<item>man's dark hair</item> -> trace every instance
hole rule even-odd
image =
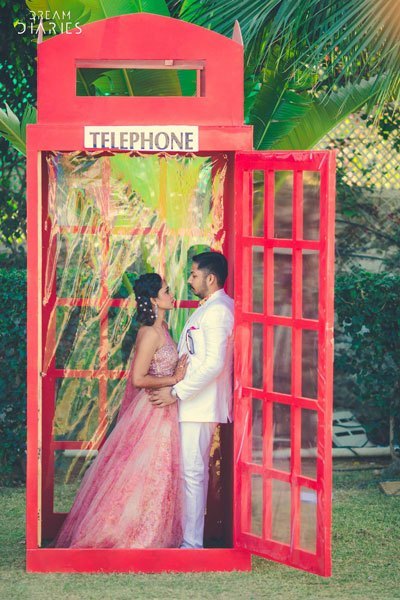
[[[212,274],[216,277],[218,285],[221,287],[224,285],[228,274],[228,264],[226,259],[224,255],[218,252],[204,252],[197,255],[192,258],[192,261],[198,265],[198,269],[203,270],[207,272],[207,274]]]

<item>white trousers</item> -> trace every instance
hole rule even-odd
[[[209,456],[214,433],[217,423],[209,422],[180,422],[182,460],[183,472],[182,471],[184,494],[183,530],[183,542],[180,548],[203,548],[204,518],[206,508],[209,476]]]

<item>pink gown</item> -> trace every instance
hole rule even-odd
[[[95,460],[84,476],[73,505],[54,543],[55,547],[94,548],[155,548],[178,547],[182,540],[181,518],[182,514],[182,496],[180,476],[180,451],[177,403],[163,408],[153,407],[148,400],[145,390],[136,390],[131,381],[132,363],[117,423]],[[178,358],[175,345],[167,332],[166,344],[156,351],[149,369],[149,374],[162,377],[173,374]]]

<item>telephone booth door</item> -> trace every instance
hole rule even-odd
[[[236,154],[235,177],[235,346],[234,535],[235,545],[265,557],[321,575],[330,576],[331,474],[331,426],[333,331],[334,160],[333,152],[246,152]]]

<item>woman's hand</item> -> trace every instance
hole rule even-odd
[[[179,359],[176,367],[174,372],[175,382],[176,383],[180,382],[185,376],[187,370],[188,362],[188,355],[185,354]]]

